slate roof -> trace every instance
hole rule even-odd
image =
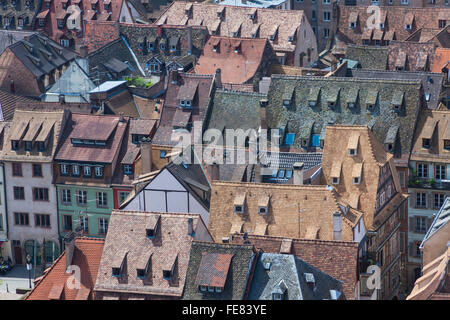
[[[375,30],[384,32],[383,39],[396,40],[404,40],[417,30],[423,27],[432,28],[439,28],[439,20],[444,19],[450,21],[450,8],[436,7],[417,8],[401,6],[379,6],[380,10],[380,15],[385,26],[384,30],[376,29]],[[346,43],[357,44],[362,44],[363,35],[367,31],[366,26],[368,21],[371,16],[372,12],[366,12],[367,6],[339,6],[337,20],[337,36]],[[350,28],[350,17],[355,15],[356,12],[358,16],[358,22],[355,29]],[[412,25],[412,30],[407,30],[405,26],[407,23]]]
[[[125,118],[123,123],[119,121],[120,116],[104,115],[88,115],[72,113],[66,125],[59,149],[55,156],[55,160],[60,161],[81,161],[102,163],[109,164],[113,163],[117,156],[124,137],[126,128],[130,119]],[[106,140],[106,146],[97,146],[93,147],[80,145],[81,146],[74,146],[71,141],[72,138],[85,139]]]
[[[279,290],[284,291],[284,300],[327,300],[331,299],[331,289],[342,293],[342,282],[326,274],[302,260],[294,255],[274,253],[261,253],[258,259],[256,268],[254,274],[251,288],[249,294],[249,300],[273,300],[273,293],[280,293]],[[311,289],[308,285],[307,280],[314,280],[315,290]],[[267,264],[270,264],[268,271]]]
[[[9,48],[14,54],[35,77],[38,78],[46,74],[51,74],[56,69],[69,62],[70,62],[76,58],[76,53],[68,49],[61,46],[52,40],[40,34],[35,33],[28,37],[27,40],[23,39],[9,46]],[[3,72],[0,72],[0,78],[6,76],[1,74],[8,70],[3,68]]]
[[[333,239],[333,212],[340,212],[335,193],[325,186],[297,185],[292,185],[261,183],[241,183],[235,182],[213,181],[212,186],[209,225],[209,230],[216,241],[235,233],[247,232],[253,234],[305,238],[308,226],[320,228],[314,238],[329,240]],[[343,239],[352,240],[352,223],[343,218],[342,228]],[[259,200],[263,197],[269,197],[269,206],[266,214],[258,213]],[[235,200],[237,205],[244,202],[244,213],[234,213]],[[304,228],[298,228],[298,221],[300,215]]]
[[[241,129],[245,131],[249,129],[257,130],[261,125],[261,117],[260,113],[261,105],[261,100],[266,99],[266,95],[257,93],[249,93],[230,91],[216,90],[212,99],[211,114],[208,123],[204,125],[209,129],[218,129],[221,133],[225,129]]]
[[[0,121],[11,121],[13,117],[17,102],[18,103],[22,103],[21,102],[27,103],[32,103],[35,101],[31,99],[26,97],[25,97],[13,94],[7,91],[1,90],[0,91]]]
[[[225,37],[211,36],[204,46],[202,54],[199,58],[195,67],[195,72],[201,74],[215,74],[217,68],[221,69],[221,81],[227,83],[234,83],[238,84],[251,82],[260,68],[263,68],[263,63],[270,63],[263,60],[269,55],[265,52],[272,49],[267,39],[247,39],[243,38],[239,40]],[[272,58],[275,59],[274,52]]]
[[[63,252],[60,257],[55,260],[50,268],[44,271],[44,274],[24,300],[49,300],[55,287],[59,287],[61,291],[59,300],[89,300],[93,299],[93,290],[96,279],[104,245],[104,239],[88,238],[83,237],[81,238],[75,238],[74,249],[71,265],[80,267],[80,279],[81,289],[72,289],[67,286],[67,280],[72,274],[66,272],[66,267],[67,251]]]
[[[387,70],[388,64],[388,59],[389,53],[387,47],[378,47],[355,45],[348,45],[346,49],[345,56],[348,59],[358,61],[362,69],[379,70]]]
[[[110,69],[104,65],[104,63],[117,60],[126,64],[130,67],[126,75],[139,76],[143,76],[138,66],[138,63],[134,57],[132,52],[121,37],[108,43],[104,46],[90,53],[87,57],[89,64],[89,74],[96,79],[98,74],[98,84],[110,80],[117,80]]]
[[[395,155],[410,154],[412,138],[411,124],[416,124],[416,118],[420,105],[420,93],[421,83],[417,81],[358,79],[333,77],[327,78],[272,75],[268,96],[268,104],[266,108],[266,115],[269,127],[286,129],[285,132],[296,133],[294,147],[301,147],[301,135],[311,128],[311,134],[321,134],[328,124],[365,125],[370,126],[380,141],[384,141],[391,126],[396,125],[400,127],[400,143],[396,144]],[[397,113],[392,106],[392,98],[396,91],[404,92],[405,100],[401,112]],[[308,100],[308,94],[311,88],[321,87],[319,99],[315,107],[311,107]],[[348,108],[346,102],[352,88],[358,88],[358,101],[354,109]],[[287,90],[291,90],[295,88],[292,106],[287,108],[283,106],[282,95]],[[330,109],[327,103],[328,96],[335,93],[336,89],[340,89],[339,99],[335,108]],[[372,111],[368,109],[370,97],[377,103]]]
[[[204,3],[192,3],[192,12],[188,17],[186,14],[186,2],[180,1],[174,1],[155,23],[163,23],[177,25],[200,25],[207,26],[210,34],[213,34],[216,29],[220,29],[216,35],[231,37],[233,32],[237,30],[239,26],[239,38],[251,38],[254,31],[255,23],[249,16],[255,11],[255,8]],[[302,10],[284,10],[266,9],[256,8],[257,23],[260,24],[257,38],[269,38],[277,29],[277,41],[271,41],[275,51],[293,52],[296,46],[288,40],[290,36],[294,36],[299,29],[302,23],[306,21],[305,16]],[[218,16],[218,12],[222,12],[226,20],[221,21]]]
[[[444,81],[444,75],[441,73],[421,72],[403,71],[380,71],[370,70],[354,69],[350,71],[351,76],[356,78],[373,79],[382,79],[391,80],[389,79],[412,81],[421,81],[423,90],[425,96],[423,102],[427,105],[428,109],[435,109],[439,106],[441,92]],[[429,101],[426,101],[426,97],[429,93]]]
[[[155,24],[148,25],[138,24],[132,24],[120,23],[120,34],[126,38],[131,48],[135,54],[140,64],[145,68],[147,61],[153,57],[158,57],[159,60],[167,64],[173,61],[186,65],[193,62],[191,55],[195,57],[200,56],[201,51],[205,44],[208,36],[208,32],[206,28],[202,26],[191,26],[192,51],[189,55],[188,40],[188,27],[184,25],[163,25],[159,26]],[[176,52],[170,52],[168,44],[165,52],[161,52],[159,44],[162,42],[166,42],[174,38],[179,38],[179,43]],[[155,50],[153,51],[148,50],[148,43],[153,42]]]
[[[253,270],[255,258],[257,254],[251,245],[239,245],[212,243],[194,241],[191,246],[189,262],[183,296],[183,300],[242,300],[246,299],[248,288]],[[222,292],[202,292],[199,288],[200,284],[223,287]]]
[[[110,222],[95,287],[95,292],[116,293],[133,293],[140,296],[181,297],[183,293],[189,261],[190,249],[195,236],[189,234],[188,229],[189,219],[191,219],[194,232],[206,229],[200,216],[196,214],[157,213],[145,212],[122,211],[114,210],[111,215]],[[124,260],[126,265],[121,278],[112,276],[112,268],[121,265]],[[137,279],[137,269],[148,269],[147,276],[151,275],[150,279]],[[174,276],[172,281],[163,279],[163,270],[170,270],[174,268]],[[156,233],[153,239],[147,237],[146,229],[151,228],[152,224]],[[155,230],[155,221],[159,221],[157,226]]]
[[[292,254],[310,265],[342,282],[343,292],[347,300],[355,299],[355,291],[358,279],[358,243],[332,240],[328,241],[324,240],[298,239],[270,236],[264,236],[248,234],[246,240],[243,239],[243,234],[235,234],[231,243],[242,244],[244,240],[267,253],[277,253]]]
[[[21,40],[33,34],[35,32],[29,31],[8,30],[0,30],[0,54],[9,46],[16,42]]]

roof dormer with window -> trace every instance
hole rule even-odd
[[[149,217],[145,227],[146,231],[146,238],[151,239],[155,239],[158,232],[160,221],[160,215],[153,215]]]
[[[355,131],[350,135],[348,142],[348,155],[352,156],[356,156],[358,154],[359,136],[360,138],[359,132]]]
[[[112,276],[118,278],[122,278],[122,276],[124,273],[126,267],[127,255],[129,253],[125,253],[123,254],[119,254],[117,255],[112,263]]]
[[[165,261],[167,262],[163,265],[162,272],[162,276],[163,280],[172,281],[175,274],[176,269],[178,260],[178,254],[176,253],[174,254]]]
[[[245,211],[246,193],[244,193],[236,196],[234,202],[234,213],[239,214],[243,214]]]

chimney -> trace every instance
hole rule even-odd
[[[218,180],[220,179],[219,164],[218,164],[214,162],[211,166],[210,174],[211,180]]]
[[[195,234],[193,226],[193,218],[189,217],[191,218],[188,218],[188,235],[192,236],[196,235]]]
[[[10,83],[10,92],[14,94],[15,94],[15,87],[14,80],[11,80]]]
[[[266,129],[268,128],[267,123],[266,112],[266,108],[268,100],[266,99],[261,99],[260,102],[260,115],[261,129]]]
[[[293,166],[293,179],[294,177],[293,184],[296,185],[303,185],[304,173],[303,167],[304,169],[304,163],[302,162],[295,162]]]
[[[65,246],[66,264],[66,272],[72,264],[73,255],[75,246],[74,242],[75,242],[74,238],[70,238],[65,240]]]
[[[192,28],[193,27],[189,26],[187,28],[187,43],[188,51],[188,55],[191,55],[192,53]]]
[[[157,28],[157,36],[160,37],[161,37],[162,31],[162,27],[160,24]]]
[[[142,174],[150,173],[152,170],[152,144],[150,139],[148,138],[143,138],[140,145],[142,169],[141,175]]]
[[[170,71],[170,79],[172,84],[176,84],[177,86],[179,83],[179,74],[178,70],[173,69],[173,70]]]
[[[221,74],[221,70],[219,67],[217,70],[216,68],[215,79],[215,83],[217,88],[222,88]]]

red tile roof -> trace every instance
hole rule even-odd
[[[117,158],[116,156],[119,151],[129,119],[125,118],[123,123],[119,121],[120,116],[78,114],[72,113],[71,118],[66,125],[60,148],[55,157],[57,160],[98,162],[103,163],[112,163]],[[108,136],[109,138],[105,146],[74,146],[71,141],[72,138],[99,140],[103,140]]]
[[[212,36],[206,44],[195,68],[195,72],[201,74],[215,74],[217,68],[221,68],[222,82],[240,84],[245,83],[254,77],[262,62],[266,46],[269,45],[267,39],[241,39],[237,42],[232,38]],[[235,50],[238,45],[237,52]]]
[[[91,292],[95,283],[103,250],[104,243],[104,239],[88,238],[75,238],[75,247],[73,255],[72,264],[80,267],[80,275],[81,289],[69,289],[67,285],[67,280],[72,275],[66,272],[66,252],[63,253],[44,274],[26,298],[26,300],[48,300],[52,298],[66,300],[84,300],[92,298]]]
[[[450,49],[441,48],[437,48],[435,52],[434,60],[432,66],[432,72],[441,73],[443,68],[449,64],[450,60]]]
[[[201,261],[197,276],[196,283],[197,286],[203,286],[224,288],[233,254],[224,254],[203,252]]]
[[[282,252],[293,254],[308,263],[335,278],[343,282],[343,290],[347,300],[355,299],[355,292],[358,279],[358,243],[354,242],[301,239],[289,239],[293,241],[290,246],[290,252]],[[269,253],[280,253],[285,238],[281,237],[252,235],[250,233],[247,240],[257,248]],[[244,242],[242,234],[233,234],[232,243],[241,244]]]

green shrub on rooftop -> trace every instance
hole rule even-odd
[[[146,79],[142,77],[125,77],[124,79],[127,81],[129,86],[142,87],[148,88],[152,86],[153,84],[151,80],[150,79]]]

